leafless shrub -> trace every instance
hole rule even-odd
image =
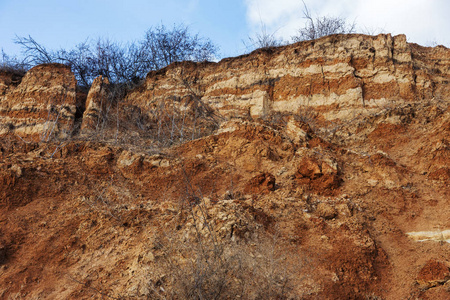
[[[17,57],[13,57],[6,54],[2,49],[1,53],[0,62],[0,71],[7,72],[9,72],[15,75],[17,80],[21,78],[25,75],[27,68],[27,66],[20,61]]]
[[[218,236],[216,221],[209,211],[211,207],[206,204],[204,194],[186,179],[186,192],[182,200],[182,210],[180,214],[185,216],[182,222],[192,224],[193,233],[178,231],[164,234],[155,242],[154,249],[162,253],[158,265],[162,267],[163,278],[154,282],[149,283],[151,293],[150,297],[166,299],[287,299],[291,288],[288,268],[278,246],[280,238],[275,234],[266,234],[261,230],[257,238],[241,239],[237,241],[231,241],[228,237]]]
[[[80,85],[89,86],[96,77],[100,75],[107,77],[113,83],[126,83],[131,86],[136,85],[150,71],[162,68],[173,62],[186,60],[201,61],[214,59],[219,49],[210,40],[191,33],[186,25],[175,25],[170,29],[161,25],[149,29],[142,40],[124,45],[107,39],[87,40],[77,45],[71,50],[62,49],[55,51],[49,50],[30,36],[26,37],[16,37],[15,42],[22,47],[23,65],[30,67],[38,64],[58,62],[69,65],[74,73]]]
[[[155,147],[162,148],[169,147],[173,145],[196,139],[209,134],[218,128],[218,122],[215,115],[209,115],[207,111],[202,107],[203,103],[198,102],[192,95],[187,95],[183,97],[172,96],[164,99],[160,99],[151,105],[145,112],[136,106],[128,106],[122,109],[116,108],[111,109],[106,120],[109,124],[109,128],[115,127],[114,138],[118,143],[135,144],[140,141],[155,142]],[[122,113],[127,118],[121,118],[117,116]],[[129,136],[131,131],[134,136]]]
[[[164,252],[160,262],[166,276],[161,284],[163,288],[165,297],[172,299],[228,299],[232,298],[251,299],[287,299],[291,289],[289,269],[286,265],[285,259],[277,247],[278,238],[275,234],[272,238],[259,236],[257,240],[242,241],[239,243],[216,239],[213,235],[206,234],[199,230],[195,240],[186,240],[175,236],[162,238],[157,246]],[[202,220],[197,220],[196,226],[200,229],[201,224]],[[148,283],[156,289],[155,282]]]
[[[190,60],[200,62],[213,59],[218,49],[209,39],[202,38],[197,34],[191,34],[188,27],[183,25],[176,25],[170,30],[163,25],[161,25],[150,29],[146,32],[145,37],[140,43],[142,48],[142,53],[135,57],[141,57],[142,61],[147,67],[147,72],[150,70],[156,70],[175,62]]]
[[[253,36],[249,36],[248,38],[248,42],[244,41],[243,42],[248,51],[251,51],[255,49],[260,49],[260,48],[264,49],[272,47],[276,47],[285,44],[285,42],[281,39],[277,37],[276,36],[276,32],[270,33],[267,30],[265,24],[261,24],[261,27],[259,32],[258,32]]]
[[[297,42],[307,40],[311,40],[330,35],[334,34],[338,34],[351,33],[355,32],[356,26],[355,22],[351,23],[348,23],[347,20],[341,17],[319,16],[314,18],[311,13],[304,1],[302,1],[304,5],[303,13],[304,17],[307,21],[305,26],[299,29],[297,35],[291,37],[293,42]]]
[[[54,62],[54,55],[42,45],[36,41],[30,36],[26,37],[22,37],[16,36],[14,42],[22,47],[22,53],[24,56],[23,60],[25,64],[30,65],[34,65],[50,63]]]
[[[152,100],[144,111],[138,106],[129,105],[121,107],[120,109],[116,108],[117,112],[122,114],[127,118],[117,118],[117,136],[129,135],[130,130],[135,135],[137,139],[156,142],[157,147],[168,147],[177,144],[196,139],[210,134],[218,128],[222,117],[216,114],[202,99],[202,94],[201,87],[196,83],[198,79],[181,66],[179,75],[173,78],[183,91],[179,94],[170,95]],[[112,114],[116,113],[113,108]]]
[[[375,35],[383,33],[387,33],[387,31],[382,27],[372,27],[362,26],[358,31],[363,34],[370,35]]]
[[[80,197],[79,200],[91,208],[95,212],[111,220],[113,224],[121,226],[128,226],[127,222],[129,222],[127,215],[133,205],[134,198],[131,197],[129,192],[121,186],[120,182],[111,177],[108,182],[93,195]]]

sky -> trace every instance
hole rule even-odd
[[[0,48],[10,55],[20,55],[20,47],[12,42],[16,36],[31,36],[48,49],[68,49],[86,40],[101,37],[125,43],[139,40],[150,27],[162,24],[169,26],[182,23],[188,26],[192,32],[211,39],[220,49],[220,58],[235,56],[248,52],[249,37],[253,37],[263,29],[267,32],[287,41],[305,24],[302,0],[73,0],[0,0]],[[441,44],[450,47],[450,0],[303,0],[313,16],[327,16],[340,17],[356,23],[358,32],[379,33],[406,34],[409,42],[430,46]]]

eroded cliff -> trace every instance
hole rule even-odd
[[[94,298],[179,299],[185,298],[300,299],[448,299],[450,244],[446,233],[450,227],[450,143],[450,50],[444,47],[427,48],[407,43],[405,36],[338,35],[282,47],[258,50],[250,54],[213,63],[177,63],[148,75],[144,82],[118,101],[110,96],[118,93],[106,78],[97,78],[86,98],[76,92],[74,77],[64,65],[46,65],[33,68],[22,79],[0,74],[0,124],[1,132],[0,193],[0,297],[66,299]],[[76,107],[85,109],[83,118],[76,119]],[[44,124],[55,126],[50,136]]]
[[[28,71],[17,86],[7,83],[9,82],[13,83],[13,79],[9,76],[5,76],[5,80],[2,82],[3,90],[0,96],[0,135],[4,135],[13,132],[23,137],[28,137],[34,140],[48,141],[52,135],[69,135],[73,128],[74,119],[76,110],[76,81],[74,76],[69,67],[63,65],[53,64],[37,66]]]
[[[405,35],[394,36],[386,35],[370,36],[356,35],[335,35],[312,41],[308,41],[278,48],[262,49],[245,56],[226,59],[218,63],[193,64],[185,63],[175,64],[162,70],[150,73],[142,87],[129,94],[124,105],[134,105],[146,110],[155,102],[166,100],[170,95],[181,98],[194,94],[223,115],[260,117],[273,112],[298,112],[306,107],[320,110],[325,120],[346,119],[351,118],[357,114],[368,114],[388,104],[401,105],[408,102],[430,99],[436,96],[447,97],[449,93],[448,86],[450,62],[448,56],[448,49],[442,47],[426,48],[407,43]]]

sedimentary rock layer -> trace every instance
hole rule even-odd
[[[47,140],[55,135],[63,135],[68,133],[73,127],[75,113],[76,93],[76,80],[69,67],[59,64],[43,64],[35,67],[28,71],[19,84],[15,88],[11,83],[2,88],[4,94],[0,93],[0,135],[13,132],[21,136],[25,136],[39,140]]]
[[[382,34],[377,36],[355,35],[335,35],[282,47],[257,50],[250,54],[234,58],[225,59],[217,63],[177,63],[159,71],[149,73],[144,85],[130,93],[124,103],[124,107],[137,106],[144,111],[168,99],[180,99],[188,95],[193,95],[200,98],[225,116],[243,116],[260,117],[270,112],[295,112],[307,107],[320,111],[325,119],[331,120],[351,117],[358,113],[370,112],[388,104],[401,104],[405,102],[447,96],[450,92],[448,82],[450,78],[450,50],[444,47],[428,48],[408,43],[404,35],[394,36]]]
[[[187,62],[175,63],[163,69],[150,72],[142,85],[129,92],[125,99],[120,100],[120,117],[137,122],[143,128],[155,128],[154,124],[169,119],[181,118],[186,126],[197,128],[197,116],[206,112],[228,118],[238,117],[257,118],[276,112],[302,113],[306,110],[314,113],[317,120],[337,122],[349,120],[361,115],[370,115],[388,106],[397,106],[413,102],[450,97],[450,50],[442,46],[428,48],[409,43],[404,35],[393,36],[384,34],[376,36],[355,35],[334,35],[315,40],[274,48],[260,49],[246,55],[224,59],[217,63],[210,62],[198,63]],[[31,70],[21,79],[13,79],[9,74],[0,74],[0,135],[13,131],[22,136],[32,136],[44,141],[54,134],[68,133],[73,127],[77,101],[75,77],[68,67],[57,64],[39,65]],[[96,129],[108,97],[107,79],[99,77],[94,83],[89,94],[82,126],[83,131]]]

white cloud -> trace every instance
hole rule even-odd
[[[450,1],[441,0],[322,0],[304,0],[313,16],[339,16],[345,18],[350,22],[356,21],[358,29],[388,32],[395,34],[406,34],[410,41],[425,45],[434,42],[450,46],[450,19],[447,15],[450,10]],[[303,17],[303,4],[301,0],[244,0],[247,8],[247,21],[253,32],[259,32],[263,23],[269,33],[276,32],[277,36],[288,39],[300,28],[306,23]]]
[[[276,1],[270,0],[245,0],[245,4],[247,5],[247,20],[253,33],[261,30],[261,26],[265,26],[269,33],[276,32],[276,35],[288,38],[295,33],[296,29],[305,21],[302,18],[302,3],[298,0],[280,0]]]

